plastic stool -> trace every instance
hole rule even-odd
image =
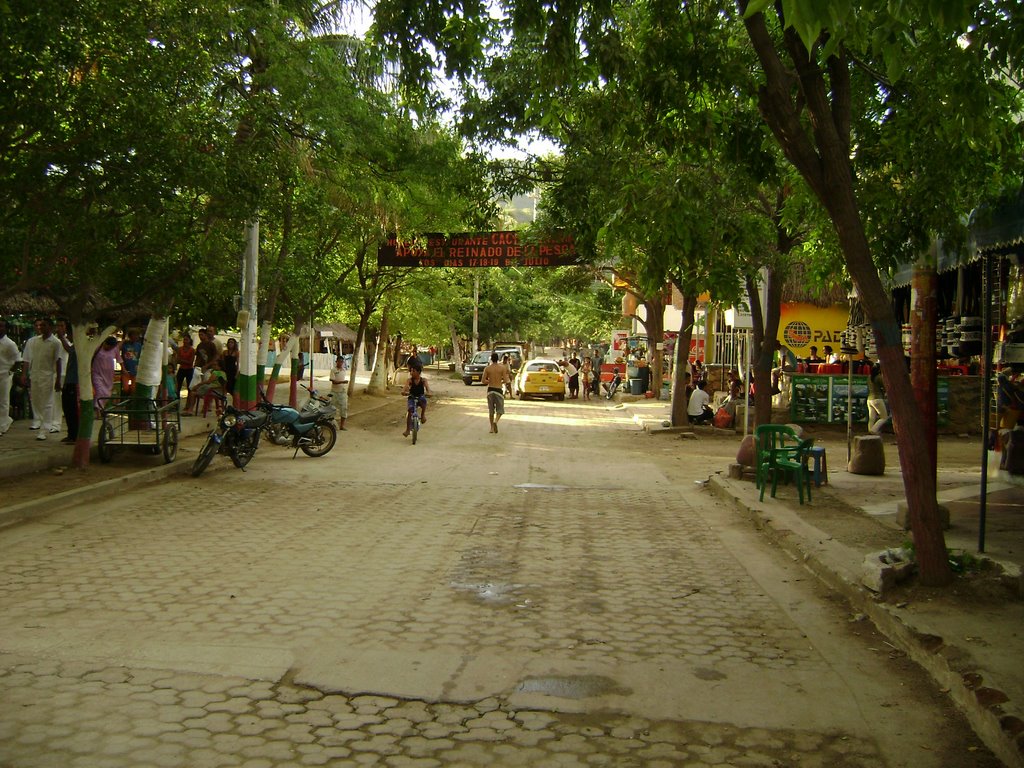
[[[813,460],[813,479],[816,487],[820,487],[823,483],[828,484],[827,471],[827,463],[826,450],[824,446],[814,446],[808,449],[808,454]]]

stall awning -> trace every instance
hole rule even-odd
[[[993,205],[980,206],[971,216],[971,238],[973,249],[978,252],[996,252],[1019,251],[1024,244],[1024,185],[1018,192]]]
[[[980,206],[970,215],[968,241],[965,249],[950,248],[940,239],[935,242],[937,273],[942,273],[977,260],[984,253],[1012,253],[1024,250],[1024,186],[1017,192],[1007,196],[997,203]],[[892,275],[892,288],[910,285],[914,263],[905,263],[897,266]]]
[[[932,246],[935,251],[936,271],[941,274],[978,259],[980,254],[973,248],[958,248],[950,247],[941,239],[937,239]],[[892,275],[891,283],[892,287],[901,287],[909,285],[912,280],[914,263],[901,263],[896,267]]]

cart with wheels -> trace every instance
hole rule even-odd
[[[181,426],[179,400],[175,399],[167,401],[152,399],[127,399],[107,404],[103,409],[98,439],[98,455],[103,464],[112,461],[115,449],[130,447],[155,455],[162,454],[166,464],[176,459]]]

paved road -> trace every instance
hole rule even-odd
[[[400,404],[353,419],[334,452],[320,461],[264,445],[244,475],[222,457],[198,480],[180,478],[0,532],[0,766],[236,766],[349,765],[414,766],[991,766],[997,765],[925,676],[795,564],[778,555],[730,509],[695,483],[721,464],[736,443],[723,441],[720,457],[703,441],[681,456],[678,441],[641,434],[622,411],[602,402],[511,403],[498,435],[489,434],[482,390],[437,382],[443,396],[432,406],[418,446],[403,438]]]

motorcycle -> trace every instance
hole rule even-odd
[[[243,470],[255,454],[259,444],[261,433],[268,423],[269,416],[264,410],[242,411],[229,404],[224,394],[215,391],[211,393],[224,404],[223,414],[219,417],[217,425],[211,432],[191,467],[191,475],[198,478],[208,466],[216,454],[221,453],[228,455],[236,467]]]
[[[260,407],[267,413],[269,420],[266,429],[269,440],[278,445],[287,445],[296,449],[294,457],[300,449],[309,457],[319,457],[328,453],[335,445],[337,438],[337,429],[334,423],[335,409],[328,398],[318,396],[314,390],[310,390],[310,399],[301,411],[286,406],[273,404],[265,400]]]

